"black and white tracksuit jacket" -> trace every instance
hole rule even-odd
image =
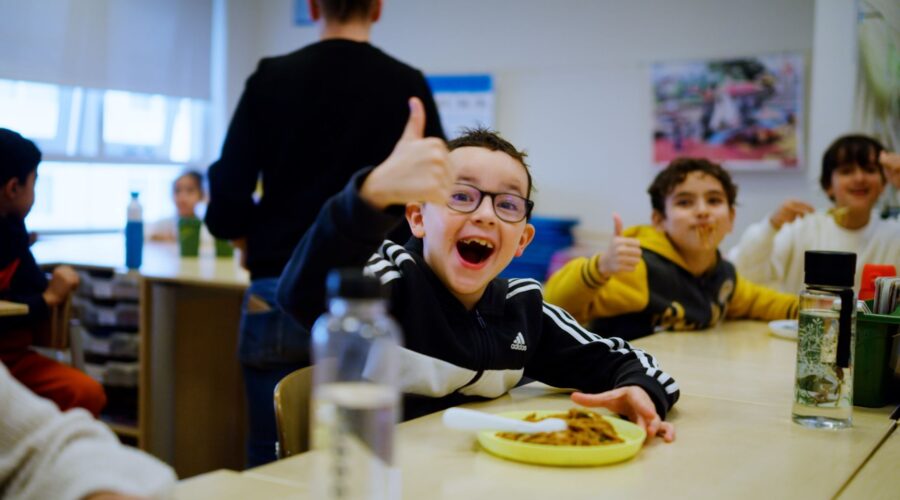
[[[566,311],[543,301],[541,285],[532,279],[494,279],[472,311],[467,310],[446,288],[422,258],[422,241],[413,237],[404,247],[382,238],[402,219],[401,214],[376,211],[359,197],[358,189],[369,170],[358,173],[343,190],[327,201],[315,222],[300,242],[280,279],[278,297],[281,307],[308,327],[326,310],[324,283],[328,270],[339,267],[364,266],[391,289],[390,312],[402,327],[405,345],[402,371],[403,391],[407,395],[406,418],[438,410],[473,398],[498,398],[516,385],[524,375],[552,386],[596,393],[631,384],[646,389],[662,418],[679,397],[678,384],[661,369],[653,357],[619,338],[604,338],[581,327]]]

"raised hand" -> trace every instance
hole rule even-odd
[[[364,182],[360,190],[360,196],[376,208],[383,209],[391,205],[413,202],[422,202],[445,203],[450,194],[453,182],[448,159],[449,153],[443,139],[424,137],[426,117],[422,103],[418,98],[414,97],[409,100],[410,116],[403,133],[389,157],[372,171]]]
[[[645,390],[638,386],[626,386],[597,394],[588,394],[576,392],[571,395],[571,399],[574,403],[588,407],[603,407],[619,415],[625,416],[628,420],[645,429],[648,441],[659,434],[667,443],[675,440],[675,429],[673,424],[663,421],[657,413],[654,404]]]
[[[888,181],[890,183],[896,188],[900,189],[900,153],[895,153],[886,151],[882,151],[879,157],[879,161],[883,168]]]
[[[598,271],[607,278],[614,274],[631,272],[635,269],[641,258],[641,251],[638,239],[622,236],[623,230],[623,226],[621,218],[617,213],[613,213],[614,227],[614,235],[607,251],[598,261]]]
[[[68,295],[77,288],[80,279],[77,273],[72,267],[63,265],[55,267],[47,288],[43,294],[43,297],[48,306],[55,306],[65,301]]]
[[[783,225],[807,214],[814,212],[814,207],[800,200],[792,199],[787,199],[769,219],[773,228],[777,230]]]

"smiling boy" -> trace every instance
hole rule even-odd
[[[635,226],[622,231],[620,220],[615,216],[615,235],[606,252],[572,260],[551,277],[546,285],[545,296],[548,301],[570,311],[577,320],[589,324],[592,330],[629,339],[645,336],[659,330],[697,330],[715,325],[723,318],[781,319],[796,316],[797,296],[778,293],[750,282],[736,273],[733,265],[721,258],[718,245],[733,228],[737,189],[727,172],[718,165],[703,159],[682,158],[674,161],[655,178],[648,191],[653,209],[651,226]]]
[[[823,250],[852,252],[857,254],[856,289],[859,289],[862,267],[867,263],[890,264],[900,267],[900,220],[880,220],[873,212],[886,185],[886,177],[878,158],[884,159],[884,147],[877,141],[864,135],[847,135],[839,138],[832,143],[823,155],[820,187],[835,205],[831,211],[816,211],[811,205],[799,200],[787,200],[770,217],[747,228],[737,246],[730,251],[729,257],[742,273],[757,281],[769,283],[789,293],[797,293],[803,286],[803,258],[805,250]]]
[[[495,398],[505,393],[526,376],[554,386],[601,394],[573,394],[575,403],[609,408],[646,428],[649,436],[662,435],[668,442],[674,438],[674,428],[661,420],[679,397],[678,385],[661,370],[653,357],[617,338],[603,338],[580,327],[565,311],[543,302],[540,284],[528,279],[496,279],[513,257],[521,254],[535,235],[530,223],[532,181],[522,152],[496,134],[485,130],[472,131],[446,145],[439,139],[422,138],[424,113],[417,99],[412,99],[410,121],[390,157],[377,167],[357,174],[342,192],[330,199],[298,246],[279,283],[279,303],[303,324],[310,325],[325,309],[324,280],[329,268],[363,266],[391,289],[390,311],[403,328],[405,340],[402,374],[407,419],[477,398]],[[414,236],[404,247],[383,238],[404,216]]]

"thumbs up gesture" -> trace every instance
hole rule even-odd
[[[452,188],[453,180],[449,165],[449,153],[443,140],[424,136],[426,118],[422,103],[417,97],[409,99],[410,115],[402,135],[388,158],[371,172],[361,187],[359,195],[377,209],[383,209],[391,205],[421,202],[446,203]]]
[[[620,216],[616,213],[613,214],[614,226],[614,235],[606,253],[598,260],[598,270],[602,276],[609,278],[613,274],[625,273],[633,271],[636,267],[641,257],[641,251],[638,239],[622,236],[623,230],[623,225]]]

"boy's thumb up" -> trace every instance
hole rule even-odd
[[[424,133],[426,121],[425,111],[421,100],[417,97],[411,97],[408,102],[410,110],[409,117],[399,142],[421,139],[424,137]]]
[[[617,236],[622,236],[623,230],[623,224],[621,218],[618,213],[613,213],[614,227],[614,236],[619,237]]]

